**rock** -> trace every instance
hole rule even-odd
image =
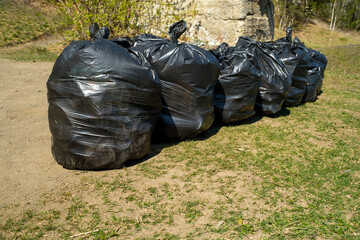
[[[216,229],[218,229],[226,222],[222,221],[219,221],[217,224]]]
[[[196,10],[193,14],[189,13],[185,20],[187,21],[189,29],[186,35],[191,41],[205,42],[207,44],[216,46],[223,42],[227,42],[230,46],[235,44],[239,36],[248,36],[257,40],[270,40],[273,35],[273,5],[271,0],[187,0],[183,1],[177,0],[173,0],[175,8],[180,12],[187,11],[192,8]]]

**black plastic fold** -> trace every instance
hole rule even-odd
[[[254,64],[255,60],[255,55],[250,51],[245,51],[231,47],[229,48],[227,44],[223,43],[218,47],[216,51],[212,51],[214,55],[216,55],[221,63],[222,70],[221,70],[219,78],[215,86],[215,100],[214,102],[216,115],[223,123],[236,122],[245,119],[255,114],[254,107],[256,97],[259,91],[261,74]]]
[[[89,41],[74,41],[69,44],[55,62],[52,72],[47,82],[49,107],[48,112],[50,129],[52,134],[52,153],[57,162],[66,168],[94,170],[120,168],[126,160],[142,158],[149,150],[151,134],[161,109],[161,85],[156,73],[140,53],[128,50],[108,40],[98,39],[93,42]]]
[[[97,23],[93,23],[89,28],[89,30],[90,36],[92,40],[101,39],[108,39],[110,34],[109,28],[104,26],[100,28],[99,27]]]
[[[275,114],[280,111],[283,103],[289,91],[291,84],[291,78],[284,64],[270,47],[265,43],[254,41],[244,37],[240,37],[235,47],[236,48],[244,51],[253,52],[255,57],[256,61],[255,65],[261,73],[261,85],[257,97],[255,105],[255,110],[261,112],[265,114]]]
[[[302,101],[303,96],[305,95],[307,83],[307,71],[309,66],[310,57],[307,50],[300,41],[297,37],[292,42],[292,28],[287,28],[286,37],[277,40],[273,42],[267,43],[272,47],[274,52],[278,55],[280,59],[285,65],[287,69],[292,80],[292,83],[288,94],[284,102],[284,106],[291,107],[300,105]]]
[[[321,79],[317,85],[316,93],[318,96],[321,92],[322,85],[325,72],[326,67],[328,62],[327,59],[324,54],[320,53],[320,52],[313,49],[308,49],[309,51],[310,56],[312,61],[317,63],[319,65],[321,73]]]
[[[308,82],[306,92],[306,94],[303,99],[303,102],[311,102],[315,101],[317,97],[321,92],[322,85],[324,76],[324,74],[327,64],[327,60],[325,56],[321,53],[315,50],[311,49],[307,49],[308,52],[310,56],[310,59],[308,71]]]
[[[158,122],[154,132],[155,138],[168,139],[182,139],[192,137],[203,131],[208,129],[212,124],[214,119],[214,109],[213,105],[214,95],[214,86],[220,71],[220,65],[217,59],[208,51],[194,45],[183,43],[177,43],[177,39],[186,29],[185,21],[181,21],[172,25],[170,29],[170,34],[172,41],[149,34],[140,35],[134,38],[134,47],[131,48],[143,53],[159,75],[162,87],[162,96],[163,108]]]

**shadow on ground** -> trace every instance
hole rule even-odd
[[[248,118],[234,123],[226,124],[220,122],[220,121],[216,120],[211,127],[207,130],[199,134],[195,137],[188,139],[190,140],[199,141],[203,141],[210,138],[218,133],[223,126],[234,126],[247,125],[252,124],[259,121],[265,117],[276,118],[284,117],[290,115],[290,110],[287,108],[282,108],[277,114],[271,115],[266,115],[258,113]],[[131,167],[144,162],[160,154],[163,149],[169,147],[179,144],[182,140],[165,140],[153,139],[150,148],[150,152],[144,157],[140,159],[136,160],[132,160],[125,163],[123,167]]]

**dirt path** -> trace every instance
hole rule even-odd
[[[18,62],[0,58],[0,226],[7,219],[23,215],[25,211],[29,209],[39,211],[53,209],[61,211],[61,218],[57,220],[58,227],[57,231],[48,231],[41,239],[59,239],[61,235],[58,231],[62,231],[75,235],[80,230],[71,228],[72,220],[67,221],[64,217],[68,216],[67,210],[73,202],[70,197],[77,196],[86,206],[92,206],[91,211],[97,211],[101,213],[102,219],[113,219],[111,215],[115,214],[112,209],[113,205],[106,203],[101,192],[106,191],[97,189],[90,179],[102,178],[104,182],[104,189],[115,181],[118,186],[127,186],[134,191],[127,191],[120,188],[107,194],[109,202],[116,202],[116,215],[119,219],[137,217],[151,212],[149,216],[157,216],[157,203],[151,204],[149,208],[139,208],[135,203],[127,200],[136,193],[145,202],[161,200],[161,213],[165,217],[177,210],[173,217],[174,225],[170,226],[164,223],[159,223],[156,228],[151,225],[147,231],[134,232],[133,238],[151,236],[161,228],[162,232],[169,231],[178,235],[183,235],[194,230],[198,226],[204,226],[210,222],[215,226],[219,223],[211,218],[213,208],[222,197],[213,192],[223,186],[216,179],[229,179],[240,184],[231,185],[234,196],[248,196],[242,203],[243,207],[250,209],[245,214],[256,215],[265,206],[262,202],[255,207],[249,179],[257,179],[249,173],[243,172],[220,171],[212,176],[213,180],[194,182],[193,189],[203,189],[193,193],[192,197],[213,206],[203,207],[203,215],[196,221],[196,226],[186,221],[181,210],[189,199],[187,189],[187,184],[181,180],[172,178],[175,176],[184,177],[190,174],[183,163],[155,179],[146,178],[138,171],[142,164],[120,170],[98,171],[92,171],[88,172],[67,170],[58,165],[51,155],[51,134],[49,130],[47,116],[47,95],[46,82],[51,72],[53,63],[35,62]],[[148,195],[151,187],[160,192],[170,186],[169,191],[174,192],[176,199],[167,198],[162,195]],[[164,157],[163,153],[157,152],[153,167],[148,167],[149,174],[154,169],[161,167],[160,162]],[[42,221],[26,224],[24,236],[32,236],[31,229],[36,226],[42,226]],[[85,224],[92,219],[90,215],[81,220]],[[249,239],[259,239],[260,232],[255,232],[255,237]],[[48,195],[53,200],[42,203]],[[126,231],[120,234],[128,235]],[[117,227],[118,231],[123,228]]]
[[[0,58],[0,174],[0,207],[11,203],[30,202],[42,194],[57,188],[63,184],[65,178],[72,176],[71,171],[67,171],[57,164],[51,155],[50,146],[51,137],[48,126],[47,117],[46,81],[51,71],[53,63],[45,63],[17,62]]]

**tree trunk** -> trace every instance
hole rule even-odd
[[[283,20],[284,18],[283,26],[286,26],[287,24],[287,0],[284,0],[284,13]]]
[[[335,0],[332,7],[332,11],[330,24],[329,31],[332,31],[333,26],[334,22],[335,9],[336,5],[336,0]]]

